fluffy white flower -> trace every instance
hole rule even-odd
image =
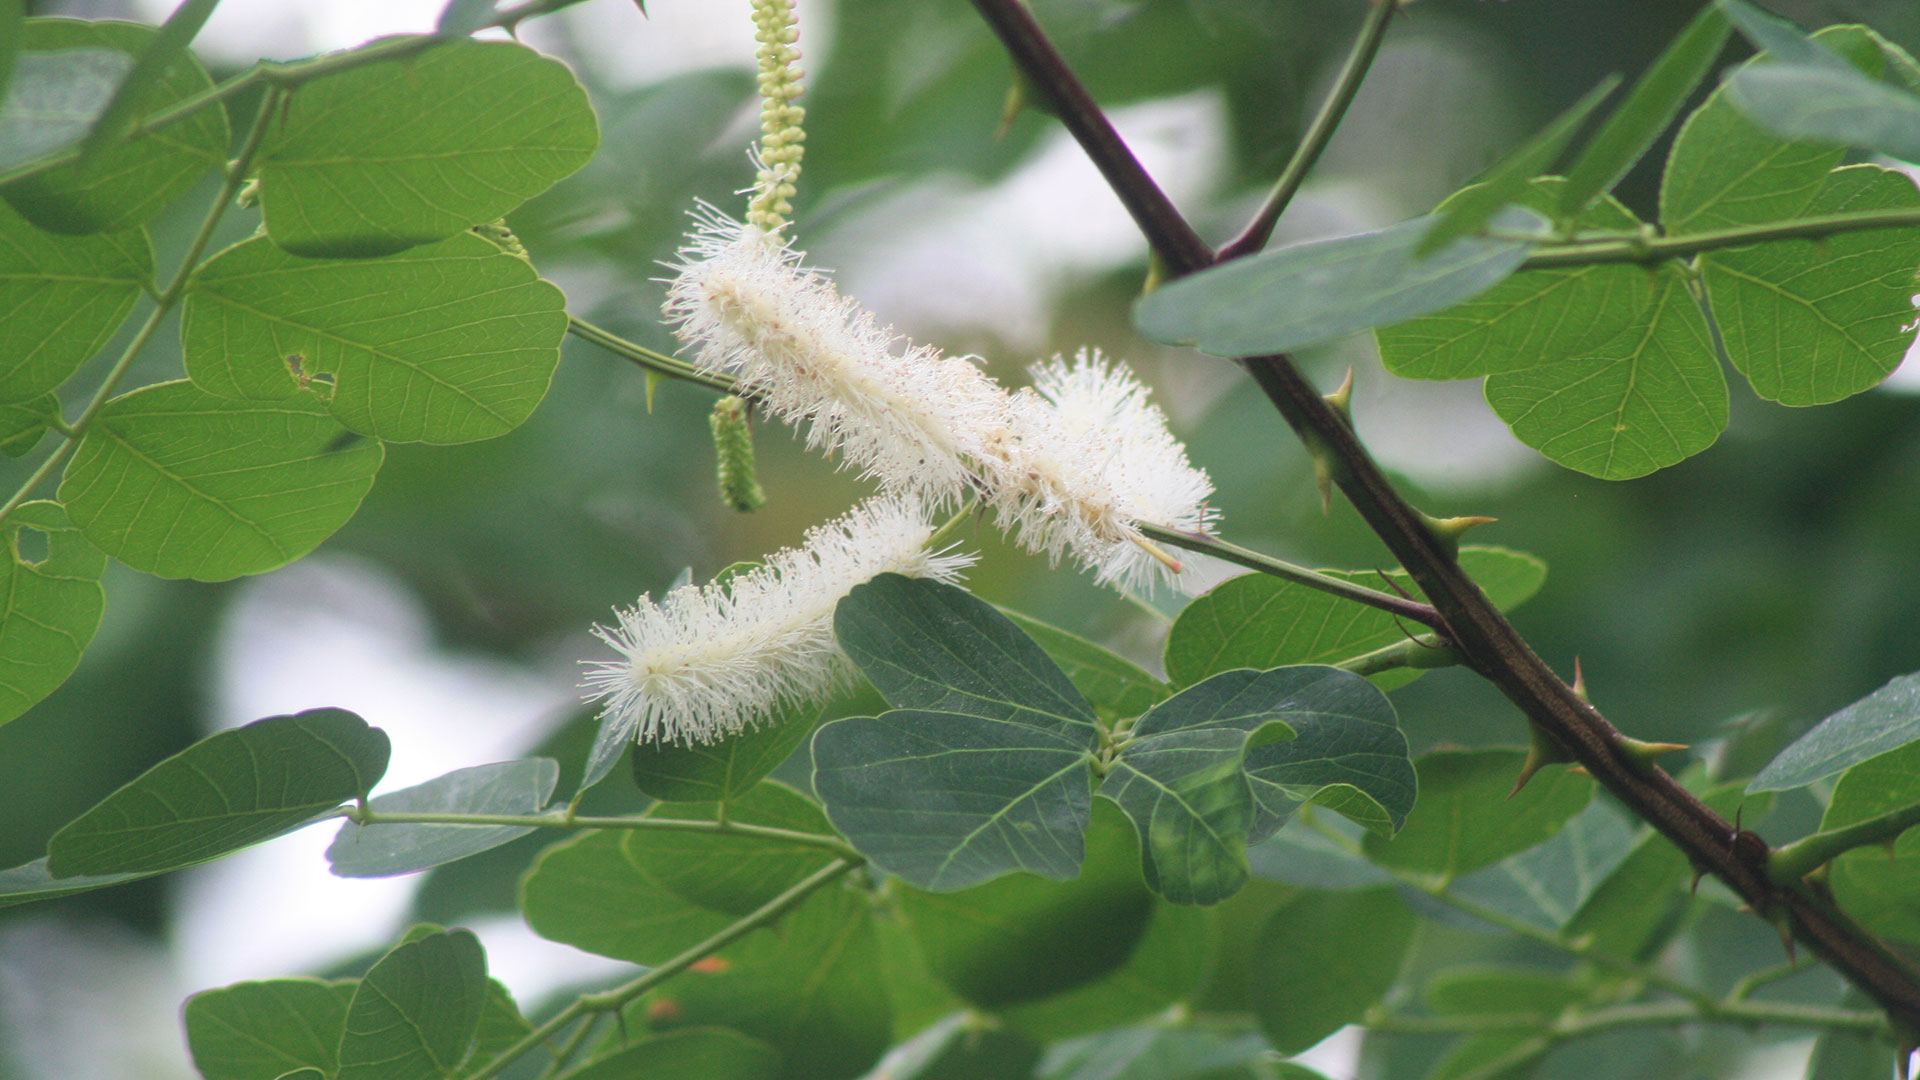
[[[656,602],[645,597],[634,608],[617,611],[618,625],[594,630],[621,658],[590,662],[583,683],[590,699],[606,701],[602,724],[613,726],[602,738],[616,747],[629,739],[703,744],[756,725],[782,706],[822,700],[846,681],[851,666],[834,641],[832,618],[836,604],[855,586],[886,571],[953,582],[974,556],[926,550],[933,533],[917,504],[884,496],[862,503],[837,520],[809,530],[801,547],[775,553],[761,566],[717,583],[677,588]]]
[[[1007,396],[995,383],[967,359],[944,357],[936,347],[909,344],[849,298],[843,298],[824,276],[806,267],[780,234],[736,222],[706,207],[670,283],[664,312],[702,370],[733,374],[742,392],[791,425],[807,425],[808,446],[836,453],[891,493],[911,493],[935,504],[956,500],[970,484],[968,458],[977,455],[982,434],[1006,427]]]
[[[1067,552],[1095,572],[1097,581],[1142,590],[1175,578],[1175,569],[1161,560],[1139,530],[1141,523],[1194,532],[1206,529],[1216,515],[1206,504],[1214,488],[1206,473],[1190,464],[1182,444],[1169,433],[1163,413],[1149,401],[1149,391],[1124,363],[1110,362],[1097,351],[1082,350],[1070,364],[1060,357],[1033,367],[1034,386],[1014,396],[1011,440],[988,463],[988,499],[1002,528],[1011,532],[1022,546],[1057,560]]]

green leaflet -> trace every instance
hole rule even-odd
[[[534,827],[394,824],[359,825],[347,820],[326,852],[332,873],[344,877],[381,877],[415,872],[480,853],[532,832]],[[464,768],[404,790],[392,792],[371,800],[370,807],[375,812],[498,814],[533,814],[544,808],[557,783],[560,765],[550,758],[537,758]]]
[[[1700,259],[1706,289],[1729,356],[1761,397],[1794,407],[1835,402],[1878,384],[1900,364],[1914,336],[1911,327],[1916,265],[1920,267],[1920,232],[1910,228],[1847,233],[1822,240],[1788,241],[1707,254]],[[1830,172],[1801,214],[1822,214],[1892,208],[1920,208],[1920,192],[1907,177],[1870,164]]]
[[[386,770],[389,738],[354,714],[338,709],[318,709],[262,720],[213,735],[150,768],[57,832],[49,842],[49,869],[57,876],[160,872],[205,862],[287,831],[349,800],[363,797]]]
[[[1038,1038],[1053,1040],[1107,1029],[1156,1014],[1191,997],[1217,960],[1217,909],[1156,902],[1152,907],[1146,928],[1122,965],[1103,977],[1044,998],[1002,1008],[998,1013],[1010,1026]]]
[[[1709,328],[1680,271],[1668,267],[1658,272],[1658,287],[1649,309],[1612,338],[1581,356],[1488,377],[1485,386],[1486,399],[1519,439],[1561,465],[1604,479],[1631,479],[1676,463],[1710,446],[1728,423],[1728,394]]]
[[[634,783],[646,795],[665,802],[717,802],[730,799],[750,789],[787,759],[812,733],[819,710],[814,705],[785,708],[752,729],[729,735],[712,743],[683,745],[669,742],[634,742],[630,753]]]
[[[38,445],[53,421],[61,417],[61,408],[58,396],[50,392],[23,403],[13,404],[0,404],[0,454],[15,458],[24,456]]]
[[[194,384],[222,397],[254,401],[319,401],[353,431],[389,441],[447,444],[496,437],[520,425],[546,395],[566,329],[565,300],[557,288],[539,278],[526,261],[506,254],[478,236],[464,235],[384,258],[369,260],[320,260],[292,257],[262,237],[233,246],[207,263],[191,282],[182,318],[182,346]]]
[[[1877,935],[1909,943],[1920,943],[1920,829],[1908,829],[1889,846],[1867,846],[1844,854],[1832,862],[1828,881],[1841,907]],[[1840,779],[1821,822],[1821,830],[1841,827],[1920,803],[1920,743],[1911,743],[1852,766]]]
[[[129,229],[145,223],[188,190],[204,174],[225,162],[230,138],[224,109],[204,109],[162,130],[102,151],[84,163],[77,162],[0,186],[0,196],[39,228],[62,233],[88,233]],[[33,107],[34,91],[28,65],[23,64],[0,120],[0,161],[24,161],[83,137],[110,100],[112,89],[157,36],[152,28],[121,22],[29,18],[21,30],[20,48],[44,54],[35,75],[55,82],[37,95],[41,103],[66,105],[75,59],[85,65],[79,112],[45,118]],[[156,82],[133,100],[132,115],[146,115],[213,86],[211,80],[196,58],[184,53]],[[107,49],[129,57],[124,66],[98,55]],[[24,136],[49,119],[54,122],[43,137]],[[86,50],[79,56],[44,56],[50,50]]]
[[[721,1027],[681,1029],[640,1039],[632,1045],[596,1059],[564,1075],[569,1080],[631,1080],[636,1077],[659,1077],[677,1080],[770,1080],[779,1075],[781,1055],[764,1042]]]
[[[1271,1062],[1265,1043],[1257,1034],[1210,1030],[1199,1027],[1171,1027],[1158,1024],[1143,1024],[1061,1044],[1051,1049],[1046,1064],[1054,1067],[1042,1074],[1043,1080],[1225,1080],[1258,1076],[1275,1080],[1326,1080],[1320,1074],[1291,1062]]]
[[[4,561],[0,563],[0,725],[13,719],[58,687],[77,665],[102,616],[105,598],[100,582],[107,558],[76,531],[59,503],[32,500],[17,507],[0,528],[6,544]],[[22,559],[17,542],[22,528],[34,529],[47,537],[47,555],[33,564]]]
[[[628,860],[676,896],[710,910],[738,918],[749,914],[834,860],[830,853],[818,847],[758,837],[662,831],[636,830],[627,835],[622,848]],[[831,835],[830,825],[818,805],[790,787],[767,781],[729,802],[727,809],[730,821],[817,835]],[[658,804],[645,815],[651,818],[706,821],[716,820],[716,807],[704,804]]]
[[[1508,798],[1525,756],[1518,750],[1435,750],[1417,760],[1421,799],[1397,837],[1368,835],[1363,843],[1368,856],[1385,866],[1451,878],[1494,863],[1546,840],[1588,805],[1594,786],[1590,779],[1561,769],[1544,770],[1522,789]]]
[[[1184,608],[1169,631],[1163,662],[1174,686],[1189,687],[1219,672],[1240,668],[1262,670],[1296,664],[1336,664],[1403,641],[1408,633],[1388,613],[1270,575],[1256,573],[1230,578]],[[1546,565],[1531,555],[1493,547],[1462,547],[1459,563],[1502,611],[1514,608],[1533,595],[1545,581]],[[1373,571],[1327,571],[1332,575],[1387,592],[1393,589]],[[1380,680],[1382,686],[1397,686],[1411,680],[1418,672],[1391,672]],[[1417,596],[1420,591],[1403,571],[1388,575],[1393,584]]]
[[[340,1040],[357,983],[301,978],[284,978],[242,983],[198,993],[187,1000],[183,1012],[187,1043],[196,1069],[208,1080],[272,1080],[299,1068],[317,1068],[330,1077],[338,1071]]]
[[[1252,1011],[1273,1046],[1286,1054],[1299,1053],[1360,1016],[1383,996],[1396,979],[1419,920],[1392,887],[1344,892],[1306,892],[1282,904],[1269,918],[1257,940],[1250,970]]]
[[[131,53],[105,46],[24,50],[14,54],[15,68],[11,84],[0,98],[0,168],[10,168],[79,142],[92,126],[135,61]],[[0,51],[17,47],[20,34],[17,30],[0,45]],[[18,8],[10,4],[0,6],[12,9],[14,20],[19,20]]]
[[[1130,661],[1084,638],[1003,607],[1002,612],[1024,633],[1035,641],[1061,668],[1068,678],[1093,707],[1101,720],[1109,723],[1138,716],[1170,695],[1168,686]]]
[[[93,544],[136,569],[163,577],[216,581],[276,568],[305,554],[347,521],[369,489],[385,453],[379,443],[353,439],[317,402],[243,403],[217,398],[184,381],[147,386],[111,400],[97,417],[68,466],[58,494],[72,519]]]
[[[338,1080],[440,1080],[451,1075],[468,1053],[488,994],[486,959],[477,938],[466,930],[430,933],[401,944],[381,958],[361,980],[348,1007],[340,1046]]]
[[[284,121],[271,127],[259,158],[261,198],[268,233],[282,248],[302,255],[368,257],[444,239],[470,226],[493,221],[584,165],[598,144],[598,125],[584,91],[565,66],[516,43],[460,40],[432,48],[402,62],[360,67],[319,80],[291,97]]]
[[[1920,672],[1894,678],[1878,690],[1832,714],[1779,753],[1748,785],[1748,791],[1786,790],[1801,787],[1850,768],[1892,750],[1920,740]]]
[[[1461,877],[1449,884],[1449,892],[1487,909],[1551,932],[1558,932],[1600,887],[1607,877],[1627,859],[1641,837],[1634,822],[1608,801],[1594,800],[1543,843]]]
[[[0,310],[8,313],[0,323],[0,403],[28,402],[58,388],[114,334],[153,275],[153,252],[144,231],[113,232],[92,236],[63,236],[37,228],[10,208],[0,204]]]
[[[863,1075],[889,1046],[891,1031],[890,1002],[877,973],[880,959],[872,903],[863,891],[829,886],[782,919],[775,933],[761,933],[744,940],[725,970],[669,982],[647,1000],[651,1003],[672,1002],[676,1025],[721,1025],[765,1042],[781,1055],[777,1080],[846,1080]]]

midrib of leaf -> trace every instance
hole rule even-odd
[[[970,847],[985,831],[1011,813],[1013,809],[1031,800],[1035,793],[1077,768],[1084,769],[1088,763],[1082,750],[1072,762],[1032,785],[1013,799],[1008,801],[1005,807],[991,814],[957,843],[953,845],[932,876],[931,880],[939,880],[959,855]],[[957,753],[990,752],[985,751],[950,750],[921,760],[928,760],[932,757],[942,757]]]

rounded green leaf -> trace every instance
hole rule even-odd
[[[451,1076],[468,1053],[489,990],[485,956],[477,938],[467,930],[429,933],[401,944],[381,958],[361,980],[349,1005],[340,1042],[338,1080],[439,1080]]]
[[[1364,840],[1368,856],[1388,867],[1453,877],[1493,863],[1544,842],[1587,805],[1595,788],[1590,778],[1557,768],[1544,770],[1509,797],[1526,755],[1518,750],[1436,750],[1417,761],[1420,797],[1404,828],[1391,840],[1373,833]]]
[[[338,73],[304,87],[287,104],[285,119],[272,126],[259,158],[262,206],[269,235],[284,249],[306,255],[374,256],[449,237],[467,227],[496,219],[586,164],[598,144],[597,122],[584,90],[564,65],[516,43],[461,40],[437,46],[401,61],[372,64]]]
[[[1303,893],[1283,903],[1268,920],[1256,942],[1250,962],[1250,996],[1256,1018],[1271,1044],[1285,1054],[1302,1052],[1346,1024],[1358,1020],[1395,982],[1419,921],[1393,887],[1353,891]]]
[[[0,564],[0,725],[15,718],[59,686],[76,667],[102,616],[105,597],[99,579],[105,567],[106,557],[79,534],[57,502],[33,501],[19,505],[0,528],[6,542],[6,557]],[[48,554],[39,562],[29,562],[20,554],[19,535],[23,528],[45,534]]]
[[[153,252],[144,231],[106,233],[94,236],[63,236],[37,228],[10,208],[0,204],[0,403],[28,402],[59,387],[112,337],[153,275]]]
[[[1823,719],[1818,725],[1780,752],[1749,785],[1749,791],[1789,790],[1837,774],[1885,753],[1920,740],[1920,672],[1894,678],[1878,690]]]
[[[329,1076],[338,1069],[338,1048],[356,983],[331,983],[316,979],[287,978],[243,983],[195,994],[184,1005],[184,1028],[193,1063],[205,1080],[273,1080],[295,1069],[314,1068]]]
[[[385,733],[341,709],[316,709],[292,715],[271,717],[213,735],[150,768],[56,833],[49,843],[49,868],[56,876],[152,872],[175,869],[207,861],[285,832],[344,802],[364,796],[385,771],[391,746]]]
[[[629,832],[622,846],[627,859],[652,879],[686,901],[722,914],[738,917],[748,915],[830,862],[835,857],[823,848],[766,837],[640,829]],[[831,827],[819,806],[792,788],[774,781],[757,785],[726,804],[728,821],[815,835],[832,835]],[[718,808],[711,804],[659,804],[646,813],[648,818],[699,821],[716,821]]]
[[[343,877],[383,877],[419,871],[486,851],[532,832],[534,827],[401,824],[360,825],[345,821],[326,853],[332,872]],[[557,783],[560,766],[552,759],[536,758],[466,768],[371,800],[370,808],[377,813],[439,813],[525,815],[543,810]]]
[[[1604,479],[1630,479],[1672,465],[1709,447],[1728,424],[1728,394],[1711,331],[1680,270],[1661,270],[1654,299],[1636,321],[1582,355],[1558,362],[1489,376],[1484,386],[1485,398],[1517,438],[1563,466]]]
[[[719,802],[745,793],[788,758],[812,733],[819,711],[817,707],[788,707],[750,730],[737,733],[711,743],[683,745],[669,742],[637,742],[632,745],[631,765],[636,786],[646,795],[664,802]]]
[[[1138,846],[1133,830],[1112,804],[1102,801],[1097,806],[1087,838],[1087,861],[1078,877],[1056,883],[1025,874],[1010,876],[964,891],[938,894],[909,888],[900,890],[900,905],[929,969],[962,999],[981,1008],[1000,1009],[1036,1001],[1092,983],[1122,968],[1148,931],[1155,905],[1140,876]]]
[[[173,124],[97,154],[83,164],[74,163],[0,186],[0,197],[40,228],[63,233],[87,233],[126,229],[143,224],[192,187],[202,175],[225,164],[230,135],[224,110],[217,106],[201,110]],[[155,38],[153,28],[123,22],[31,18],[22,28],[20,46],[29,50],[110,49],[134,58],[141,54]],[[212,81],[197,59],[185,53],[135,101],[132,114],[145,116],[212,87]],[[103,97],[95,108],[105,108]]]
[[[1163,1011],[1194,994],[1215,963],[1217,947],[1216,909],[1154,903],[1145,930],[1122,965],[1103,977],[1043,998],[1000,1008],[997,1013],[1007,1024],[1040,1039],[1051,1041],[1104,1030]]]
[[[112,400],[98,415],[67,468],[59,493],[72,519],[93,544],[136,569],[162,577],[217,581],[272,569],[304,555],[347,521],[369,489],[385,453],[379,443],[353,438],[312,399],[252,404],[218,398],[182,381],[149,386]]]
[[[256,401],[318,401],[351,430],[388,441],[446,444],[496,437],[523,423],[544,396],[556,367],[567,323],[564,296],[526,263],[472,234],[376,260],[315,260],[289,255],[264,238],[242,242],[214,258],[197,274],[188,292],[181,332],[188,372],[197,386],[223,397]]]
[[[779,1074],[780,1054],[764,1042],[724,1028],[687,1028],[650,1036],[565,1074],[565,1080],[641,1080],[652,1076],[677,1080],[771,1080]]]
[[[1915,267],[1920,265],[1920,230],[1907,228],[1847,233],[1819,240],[1790,240],[1707,254],[1700,259],[1704,283],[1728,356],[1761,397],[1792,407],[1835,402],[1878,384],[1901,363],[1915,336],[1912,328]],[[1898,208],[1920,208],[1920,192],[1909,177],[1872,165],[1859,165],[1833,171],[1803,213],[1815,215]]]
[[[728,926],[733,917],[696,904],[666,887],[627,854],[625,831],[591,831],[545,850],[520,883],[520,906],[530,928],[540,936],[604,956],[647,965],[658,965]]]
[[[1842,855],[1830,865],[1829,884],[1842,908],[1877,935],[1905,942],[1920,943],[1920,829],[1908,829],[1889,845],[1863,847]],[[1843,827],[1920,803],[1920,742],[1915,742],[1854,765],[1840,778],[1821,823],[1821,830]]]
[[[1109,723],[1138,716],[1170,695],[1169,688],[1138,665],[1082,637],[1007,609],[1001,611],[1024,633],[1031,638],[1058,664],[1077,690],[1087,699],[1101,719]]]

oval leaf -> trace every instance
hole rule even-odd
[[[19,51],[14,76],[0,100],[0,169],[8,169],[79,142],[91,128],[134,63],[133,55],[106,46]],[[17,30],[0,45],[0,51],[16,46],[21,35]],[[19,11],[11,5],[0,5],[0,10]]]
[[[1822,720],[1818,725],[1780,752],[1749,784],[1748,791],[1788,790],[1813,783],[1912,742],[1920,741],[1920,672],[1894,678],[1883,687]]]
[[[5,521],[6,557],[0,564],[0,725],[15,718],[57,688],[76,667],[102,616],[105,596],[99,581],[107,559],[75,530],[59,503],[32,500],[17,507]],[[39,562],[27,562],[20,553],[18,537],[23,527],[46,535],[48,554]]]
[[[338,1047],[356,984],[299,978],[239,983],[193,995],[184,1006],[184,1027],[194,1065],[206,1080],[272,1080],[294,1070],[313,1067],[329,1077],[338,1070]]]
[[[1364,841],[1368,856],[1381,864],[1398,869],[1454,877],[1543,843],[1589,803],[1594,786],[1590,778],[1561,769],[1545,770],[1508,797],[1526,756],[1518,750],[1436,750],[1417,761],[1420,799],[1403,830],[1391,840],[1370,833]]]
[[[635,784],[645,795],[666,802],[718,802],[733,798],[749,790],[782,763],[811,735],[820,710],[812,706],[789,706],[752,729],[708,743],[633,742],[631,752],[631,765]]]
[[[59,493],[72,519],[93,544],[136,569],[162,577],[217,581],[272,569],[304,555],[348,520],[370,488],[385,453],[378,443],[354,439],[316,402],[302,399],[261,405],[227,401],[182,381],[146,387],[112,400],[99,414],[67,468]]]
[[[419,871],[489,850],[533,831],[533,827],[396,824],[361,825],[346,821],[326,852],[333,873],[343,877],[383,877]],[[544,808],[557,783],[560,767],[553,759],[539,758],[463,768],[416,786],[380,796],[369,803],[375,813],[447,813],[509,815],[533,814]]]
[[[272,126],[259,158],[262,206],[269,235],[283,248],[303,255],[374,256],[446,238],[468,227],[496,219],[587,163],[598,143],[597,122],[584,90],[564,65],[512,42],[452,41],[397,62],[362,66],[315,82],[291,97],[284,120]]]
[[[345,709],[316,709],[292,715],[271,717],[213,735],[150,768],[55,834],[49,844],[49,868],[57,876],[166,871],[204,862],[285,832],[348,800],[363,797],[385,771],[391,746],[386,734]]]
[[[1828,882],[1842,908],[1878,936],[1909,943],[1920,943],[1920,829],[1908,829],[1887,845],[1866,846],[1849,852],[1832,861]],[[1822,830],[1840,828],[1920,803],[1920,743],[1912,743],[1855,765],[1840,778],[1820,825]]]
[[[676,1080],[771,1080],[779,1074],[780,1054],[764,1042],[724,1028],[689,1028],[651,1036],[566,1074],[566,1080],[631,1080],[642,1077],[672,1078]]]
[[[530,928],[542,937],[604,956],[646,965],[658,965],[728,926],[733,917],[696,905],[665,886],[632,859],[623,845],[627,834],[621,831],[592,831],[543,851],[521,882],[519,905]]]
[[[465,235],[390,257],[366,261],[310,260],[288,255],[262,237],[231,247],[201,269],[188,292],[181,333],[188,373],[197,385],[219,396],[254,401],[321,401],[350,430],[389,441],[447,444],[496,437],[522,424],[546,394],[567,326],[564,297],[526,263],[476,236]]]
[[[182,195],[204,174],[225,164],[231,140],[224,109],[208,107],[154,133],[103,150],[85,160],[0,185],[0,196],[38,227],[60,233],[87,233],[126,229],[141,225]],[[126,22],[30,19],[23,26],[20,44],[26,50],[111,50],[128,56],[127,69],[154,43],[155,29]],[[212,81],[197,59],[185,52],[129,102],[129,114],[145,117],[185,98],[212,89]],[[64,93],[82,93],[86,103],[76,110],[71,99],[54,106],[71,123],[75,113],[86,113],[82,126],[90,128],[111,97],[95,97],[103,79],[97,64],[85,85],[64,87]],[[63,129],[53,143],[24,156],[34,156],[70,140]],[[0,155],[6,155],[6,131],[12,124],[0,118]],[[17,81],[7,105],[10,114],[24,87]],[[11,122],[34,126],[38,119],[30,115]]]
[[[59,387],[114,334],[153,275],[153,252],[144,232],[120,232],[84,237],[67,237],[43,231],[4,205],[0,205],[0,313],[0,403],[27,402]]]
[[[641,829],[629,832],[622,845],[628,861],[680,898],[712,911],[738,917],[752,913],[833,860],[833,855],[819,847],[768,837]],[[728,821],[815,835],[832,835],[828,821],[818,805],[786,785],[771,782],[759,785],[726,805]],[[648,811],[647,818],[714,822],[718,807],[704,804],[661,804]]]
[[[1413,254],[1437,220],[1432,215],[1394,225],[1385,230],[1265,252],[1193,274],[1158,289],[1135,304],[1135,324],[1148,337],[1168,344],[1186,344],[1216,356],[1239,356],[1285,352],[1447,308],[1489,289],[1520,267],[1532,245],[1525,240],[1462,238],[1423,259]],[[1514,206],[1496,214],[1491,226],[1504,231],[1534,231],[1545,224],[1535,213]]]
[[[1307,892],[1283,903],[1269,918],[1256,942],[1250,970],[1251,1002],[1260,1027],[1274,1047],[1289,1055],[1303,1051],[1348,1023],[1358,1020],[1395,982],[1419,920],[1392,888],[1327,893]]]
[[[362,978],[348,1008],[339,1053],[337,1080],[439,1080],[453,1075],[473,1040],[488,991],[485,955],[476,937],[467,930],[431,933],[400,945],[380,959]]]

